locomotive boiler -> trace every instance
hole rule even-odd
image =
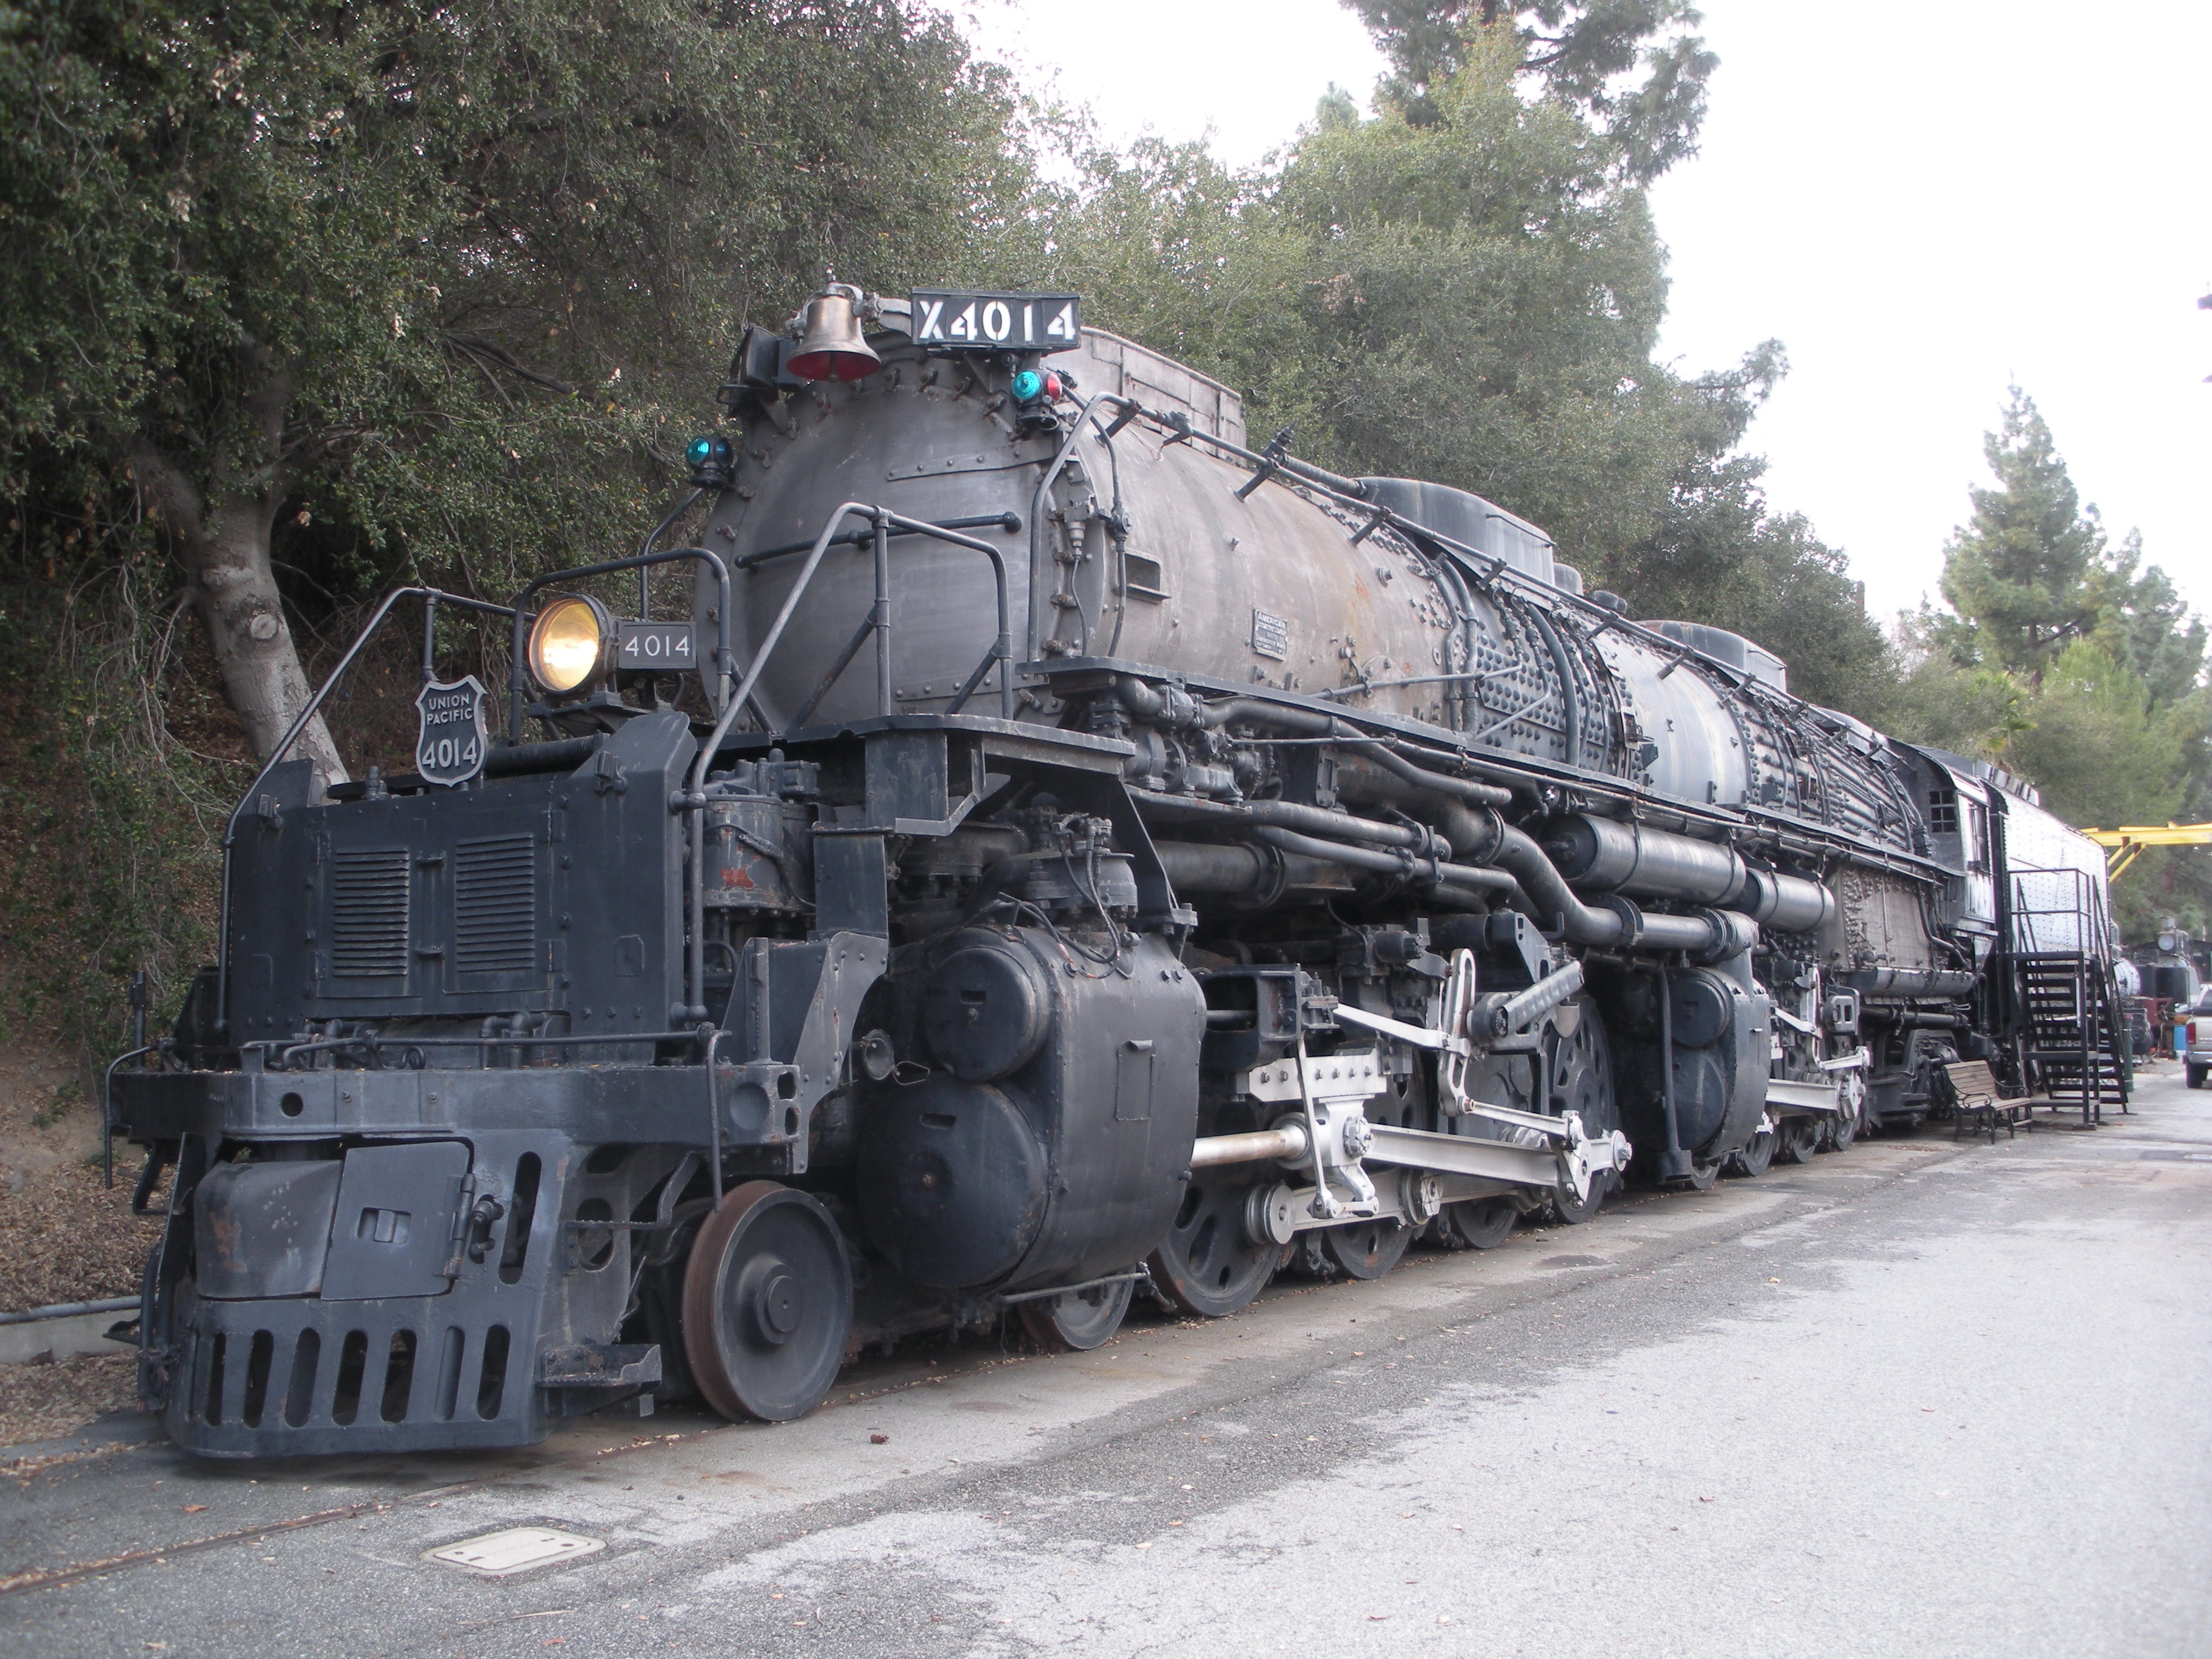
[[[1248,437],[1235,392],[1130,342],[1083,326],[1075,295],[829,289],[786,327],[749,330],[720,393],[728,422],[690,450],[695,493],[635,556],[538,577],[508,605],[412,588],[388,599],[362,637],[422,601],[424,690],[415,769],[331,787],[279,750],[228,826],[221,961],[198,978],[173,1036],[114,1079],[112,1121],[149,1150],[139,1202],[168,1193],[140,1313],[141,1391],[184,1445],[217,1456],[527,1443],[559,1414],[695,1395],[730,1417],[802,1414],[866,1344],[1012,1319],[1048,1346],[1103,1342],[1139,1294],[1198,1316],[1233,1315],[1279,1272],[1373,1279],[1416,1242],[1484,1248],[1528,1216],[1577,1224],[1625,1182],[1703,1188],[1936,1109],[1944,1059],[2007,1057],[2020,1018],[1998,971],[2027,916],[2087,960],[2106,955],[2101,857],[1990,768],[1903,744],[1788,694],[1784,664],[1748,640],[1692,622],[1636,621],[1526,522],[1471,494],[1422,481],[1338,477]],[[440,679],[436,611],[492,611],[512,653],[492,683]]]

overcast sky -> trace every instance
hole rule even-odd
[[[1967,511],[1966,486],[1984,476],[1980,447],[2014,378],[2041,405],[2085,499],[2099,505],[2116,539],[2132,526],[2198,608],[2212,611],[2212,314],[2195,306],[2212,288],[2211,3],[2187,0],[2096,9],[2034,0],[1954,0],[1857,15],[1776,0],[1704,0],[1705,39],[1720,57],[1701,151],[1654,191],[1658,225],[1672,252],[1672,298],[1661,353],[1686,372],[1724,365],[1768,336],[1784,341],[1793,369],[1748,440],[1770,462],[1769,497],[1845,550],[1877,613],[1917,604],[1939,574],[1944,538]],[[1035,74],[1049,74],[1116,139],[1148,129],[1179,139],[1211,131],[1218,154],[1247,164],[1289,138],[1332,81],[1364,100],[1382,64],[1364,32],[1335,0],[1116,0],[1109,6],[968,0],[958,8],[988,52]]]

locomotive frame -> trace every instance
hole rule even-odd
[[[110,1128],[149,1148],[137,1208],[172,1179],[141,1302],[140,1392],[183,1446],[217,1457],[527,1443],[564,1414],[694,1394],[727,1416],[783,1420],[812,1407],[863,1344],[1013,1318],[1048,1346],[1095,1346],[1141,1292],[1194,1316],[1232,1315],[1280,1271],[1376,1278],[1416,1239],[1482,1249],[1530,1213],[1577,1224],[1626,1181],[1701,1188],[1941,1109],[1941,1064],[1965,1054],[2021,1073],[2038,1053],[2014,959],[2071,953],[2080,985],[2110,973],[2102,857],[1991,768],[1904,744],[1790,696],[1779,659],[1718,629],[1638,621],[1560,562],[1542,532],[1470,495],[1416,481],[1342,478],[1246,439],[1229,389],[1074,319],[1074,296],[1050,295],[1065,338],[915,340],[907,302],[833,287],[782,330],[749,330],[722,395],[738,434],[692,446],[701,544],[641,553],[537,578],[508,606],[417,587],[387,597],[227,824],[220,962],[197,978],[174,1033],[113,1074]],[[422,678],[449,721],[459,684],[435,681],[435,613],[451,605],[511,620],[507,719],[477,769],[324,785],[286,750],[404,599],[423,602]],[[689,570],[689,622],[653,617],[649,575]],[[639,615],[617,618],[589,586],[635,571]],[[1025,298],[928,293],[990,317]],[[699,665],[676,678],[622,641]]]

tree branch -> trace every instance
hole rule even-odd
[[[528,366],[493,340],[478,334],[449,331],[444,336],[447,343],[473,359],[486,360],[523,380],[564,395],[574,392],[578,386]]]

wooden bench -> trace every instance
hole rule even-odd
[[[2016,1134],[2016,1124],[2030,1116],[2033,1103],[2030,1100],[2005,1098],[1987,1062],[1975,1060],[1948,1064],[1943,1066],[1955,1099],[1954,1139],[1959,1139],[1970,1126],[1978,1133],[1985,1128],[1992,1144],[1996,1143],[1997,1125],[2002,1121],[2009,1137]]]

